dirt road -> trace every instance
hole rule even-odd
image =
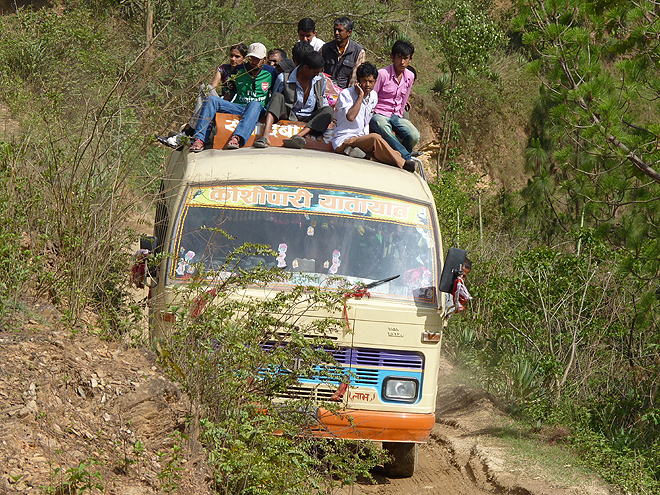
[[[0,329],[0,494],[39,494],[45,488],[63,487],[65,470],[82,466],[90,472],[98,472],[98,479],[108,493],[119,495],[144,495],[163,492],[162,475],[173,458],[161,454],[172,451],[177,433],[184,430],[191,406],[181,387],[171,382],[161,371],[152,352],[102,340],[87,330],[75,335],[60,328],[60,315],[49,303],[39,303],[15,320],[13,329]],[[364,482],[338,491],[337,495],[409,495],[424,494],[461,495],[504,494],[527,495],[607,495],[609,491],[593,477],[583,475],[573,482],[559,481],[530,462],[521,471],[505,444],[500,442],[495,433],[509,427],[511,421],[485,392],[463,386],[449,363],[442,362],[436,421],[430,441],[419,449],[419,465],[415,476],[407,479],[388,479],[382,469],[374,471],[375,484]],[[191,441],[177,462],[181,474],[178,493],[201,495],[208,493],[208,473],[200,445]],[[140,438],[143,451],[137,452],[133,446]]]
[[[500,494],[523,495],[606,495],[614,493],[595,476],[580,472],[576,474],[568,472],[572,466],[566,466],[565,477],[560,477],[534,461],[516,458],[504,442],[498,440],[495,434],[517,428],[512,420],[497,407],[495,399],[485,392],[460,385],[443,385],[456,382],[455,372],[449,362],[443,361],[437,400],[436,423],[428,443],[420,447],[416,474],[410,479],[388,479],[382,470],[374,473],[376,484],[365,482],[339,491],[343,495],[468,495]],[[538,435],[540,450],[547,449],[548,455],[553,455],[551,444],[557,441],[557,431]]]

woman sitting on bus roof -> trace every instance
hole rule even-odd
[[[239,43],[231,46],[229,54],[229,63],[220,65],[215,73],[215,75],[210,85],[201,85],[193,116],[183,130],[187,135],[193,136],[204,100],[211,95],[219,97],[217,88],[220,84],[220,92],[225,100],[231,101],[236,93],[236,88],[232,78],[243,64],[248,52],[247,46],[243,43]]]
[[[236,90],[233,78],[243,63],[248,51],[247,47],[243,42],[230,46],[229,57],[229,63],[218,66],[211,84],[201,84],[198,96],[193,114],[188,123],[177,133],[170,133],[169,137],[157,136],[158,141],[167,146],[174,148],[178,148],[189,141],[188,137],[193,135],[197,124],[203,103],[207,97],[212,96],[219,97],[218,90],[225,100],[231,100],[235,94]]]
[[[411,172],[415,172],[415,162],[411,160],[404,160],[400,153],[391,148],[380,134],[369,133],[369,123],[372,117],[378,100],[377,95],[373,90],[378,76],[378,70],[373,64],[366,62],[357,68],[357,84],[340,92],[335,108],[337,115],[337,126],[334,131],[332,145],[336,152],[359,158],[369,157],[377,161],[398,167]]]

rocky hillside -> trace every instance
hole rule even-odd
[[[64,495],[89,485],[101,488],[108,494],[134,495],[168,492],[179,485],[182,493],[206,494],[208,475],[205,469],[203,451],[190,430],[188,418],[194,413],[186,396],[178,385],[164,376],[151,350],[131,348],[116,342],[107,342],[86,331],[76,334],[58,329],[57,320],[60,315],[45,302],[32,307],[33,316],[17,322],[14,328],[0,332],[0,494],[50,493]]]

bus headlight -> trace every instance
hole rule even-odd
[[[394,401],[407,402],[411,403],[417,399],[419,388],[419,384],[418,380],[413,378],[393,377],[389,377],[384,380],[382,392],[385,399]]]

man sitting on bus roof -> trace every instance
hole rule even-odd
[[[287,54],[283,49],[279,48],[274,48],[269,50],[267,54],[267,59],[266,63],[274,67],[278,65],[280,61],[287,58]]]
[[[305,147],[306,143],[305,136],[312,131],[316,134],[323,134],[332,120],[334,111],[329,105],[325,97],[325,77],[321,74],[324,65],[322,56],[311,48],[310,44],[304,43],[309,47],[304,52],[299,65],[292,72],[280,74],[277,79],[269,106],[263,135],[255,140],[254,147],[265,148],[270,145],[269,136],[274,122],[283,119],[302,121],[308,123],[300,132],[289,139],[282,140],[285,147],[300,149]],[[300,43],[294,47],[294,60],[298,63],[299,51],[303,50],[304,44]]]
[[[400,154],[389,146],[381,135],[374,133],[369,133],[369,124],[378,100],[377,94],[373,90],[378,74],[376,67],[368,62],[364,62],[357,70],[358,83],[354,86],[341,91],[335,107],[337,114],[337,126],[334,131],[332,145],[336,152],[359,158],[367,156],[383,163],[396,166],[412,173],[415,169],[415,162],[411,160],[404,160]]]
[[[334,40],[324,44],[320,51],[325,61],[324,72],[328,74],[336,85],[342,89],[353,86],[357,82],[356,73],[356,69],[366,60],[366,53],[363,47],[356,42],[350,40],[354,24],[352,20],[347,17],[343,16],[338,18],[334,21]]]
[[[415,51],[412,43],[402,40],[397,40],[391,49],[392,65],[378,70],[378,77],[374,90],[378,96],[378,102],[375,108],[370,124],[370,130],[381,135],[391,147],[398,151],[404,159],[409,160],[414,146],[419,142],[420,133],[411,122],[403,117],[404,112],[415,78],[414,73],[407,68]]]
[[[297,28],[298,32],[299,42],[307,42],[311,45],[314,50],[319,52],[324,44],[324,41],[316,36],[316,32],[315,23],[313,19],[309,18],[304,18],[299,21]]]
[[[190,151],[197,152],[202,151],[211,134],[211,125],[217,112],[239,115],[243,116],[226,146],[226,149],[236,149],[245,144],[253,132],[260,116],[265,113],[276,76],[275,68],[265,64],[267,53],[265,46],[259,43],[252,43],[249,48],[246,58],[247,62],[242,65],[235,78],[236,94],[232,102],[211,95],[204,101],[195,131],[193,143],[190,147]]]

